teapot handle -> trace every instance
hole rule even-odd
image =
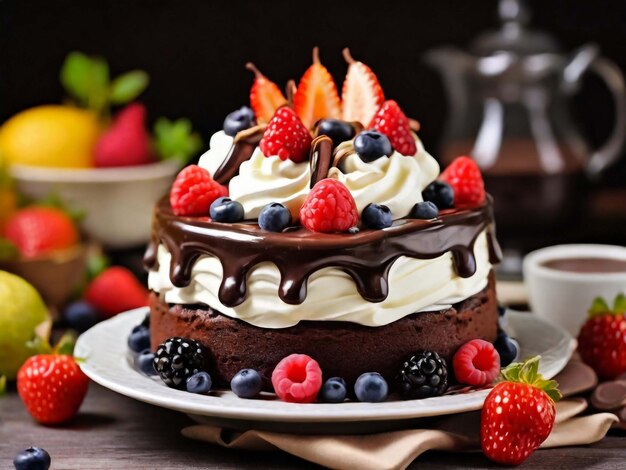
[[[602,57],[598,57],[591,62],[588,70],[596,73],[605,83],[612,94],[615,108],[615,122],[612,133],[606,142],[598,149],[593,154],[587,166],[587,172],[592,177],[596,177],[607,167],[616,161],[620,155],[621,151],[626,140],[626,86],[622,72],[615,63]]]

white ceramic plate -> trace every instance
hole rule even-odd
[[[92,380],[109,389],[132,398],[158,406],[175,410],[189,414],[198,421],[239,429],[249,428],[307,432],[329,431],[336,432],[370,432],[374,429],[393,428],[395,423],[436,416],[479,410],[489,390],[483,390],[457,395],[450,395],[420,400],[392,401],[381,403],[346,402],[341,404],[300,404],[286,403],[272,398],[270,394],[259,399],[239,399],[231,391],[213,392],[209,395],[197,395],[168,388],[157,378],[149,378],[135,370],[129,359],[126,340],[130,330],[144,318],[148,308],[141,308],[124,313],[101,323],[81,335],[76,346],[75,354],[86,359],[81,365],[82,369]],[[575,347],[575,342],[565,331],[532,314],[507,311],[508,327],[520,343],[520,357],[542,356],[540,371],[548,378],[554,377],[567,363]]]

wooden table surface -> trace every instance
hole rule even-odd
[[[53,428],[37,425],[30,419],[14,389],[0,399],[0,469],[10,469],[13,456],[20,450],[31,445],[43,447],[52,455],[52,469],[228,469],[267,468],[278,469],[319,467],[283,453],[267,453],[234,451],[185,439],[179,433],[180,429],[193,422],[185,415],[138,402],[105,389],[93,383],[78,417],[69,426]],[[626,432],[613,431],[604,440],[594,445],[537,451],[521,468],[526,469],[626,469]],[[418,458],[410,468],[418,469],[453,468],[503,468],[492,465],[478,452],[467,454],[451,454],[440,452],[429,452]]]

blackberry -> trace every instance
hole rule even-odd
[[[419,399],[442,395],[445,391],[447,387],[448,375],[446,363],[436,352],[428,351],[423,351],[412,356],[404,362],[397,378],[398,391],[404,399]]]
[[[157,347],[154,359],[154,368],[165,384],[169,387],[182,390],[186,390],[186,380],[190,377],[199,372],[204,370],[207,358],[207,353],[204,347],[199,343],[190,339],[178,337],[173,337],[168,339]]]

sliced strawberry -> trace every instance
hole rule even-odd
[[[325,67],[320,63],[319,56],[319,50],[316,46],[313,50],[313,64],[310,66],[302,77],[298,86],[294,98],[294,109],[302,121],[305,126],[309,129],[320,119],[325,118],[330,118],[341,119],[341,103],[336,86],[331,75]]]
[[[388,136],[394,149],[404,156],[413,156],[417,150],[415,140],[411,132],[409,120],[399,106],[395,100],[386,100],[383,104],[370,123],[368,127],[376,130]]]
[[[250,98],[251,106],[259,123],[267,123],[272,117],[277,109],[288,102],[276,84],[265,77],[253,63],[247,63],[246,68],[255,73],[255,79],[250,92]]]
[[[343,120],[348,121],[357,121],[365,125],[371,122],[385,100],[383,90],[376,76],[370,68],[370,67],[359,61],[355,61],[352,57],[348,48],[344,48],[343,53],[344,57],[349,66],[343,86],[342,90],[343,112]]]

